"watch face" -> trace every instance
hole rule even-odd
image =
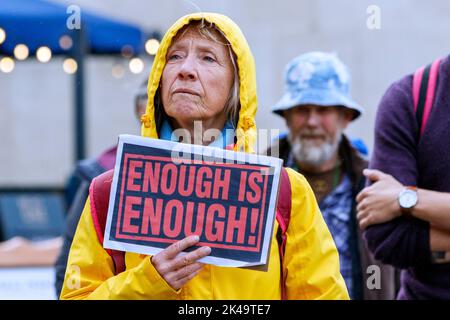
[[[399,196],[399,203],[402,208],[406,208],[407,209],[411,208],[416,205],[417,201],[417,193],[411,190],[403,190]]]

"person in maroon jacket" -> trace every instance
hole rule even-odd
[[[391,85],[380,102],[375,125],[375,139],[374,152],[368,168],[363,173],[374,183],[361,191],[357,197],[358,204],[357,208],[360,227],[365,229],[365,237],[369,248],[379,260],[402,269],[398,299],[450,299],[450,114],[450,56],[441,60],[432,108],[422,134],[417,121],[414,109],[412,87],[413,75],[409,75]]]

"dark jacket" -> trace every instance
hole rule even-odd
[[[353,299],[376,300],[388,300],[395,299],[396,291],[396,272],[394,268],[376,261],[373,256],[368,250],[362,237],[362,233],[358,226],[356,216],[356,195],[365,187],[365,178],[362,174],[363,169],[368,167],[368,163],[357,150],[353,148],[348,138],[344,135],[339,148],[339,156],[342,162],[344,169],[352,184],[353,188],[352,192],[353,196],[352,210],[350,214],[351,233],[352,263],[354,290],[352,293]],[[284,161],[284,165],[286,165],[291,148],[287,138],[281,138],[274,143],[269,149],[266,154],[271,156],[278,146],[279,157]],[[371,265],[378,266],[380,271],[380,289],[369,289],[368,283],[374,283],[372,274],[378,269],[373,267],[369,268]]]
[[[68,256],[77,226],[88,196],[90,184],[93,178],[110,169],[112,169],[111,165],[112,161],[116,154],[116,148],[112,148],[105,152],[98,159],[88,159],[80,161],[77,165],[73,174],[72,173],[73,179],[70,181],[77,181],[76,186],[76,190],[69,208],[66,220],[66,227],[64,233],[64,241],[59,255],[55,263],[55,289],[59,298],[64,280],[66,269]]]

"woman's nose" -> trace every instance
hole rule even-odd
[[[194,58],[189,55],[184,59],[184,60],[180,67],[179,74],[179,78],[185,80],[193,80],[197,79],[197,68],[196,63]]]

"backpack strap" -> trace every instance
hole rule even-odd
[[[93,179],[93,180],[90,186],[89,193],[91,208],[91,213],[95,229],[99,242],[103,244],[106,221],[108,210],[111,185],[113,177],[113,170],[111,169]],[[125,270],[125,259],[124,261],[125,252],[111,249],[106,249],[106,250],[113,260],[115,269],[115,274],[119,274]]]
[[[437,83],[440,63],[442,59],[440,57],[428,66],[419,68],[414,74],[413,79],[413,94],[414,110],[419,130],[419,138],[423,133],[431,111],[433,105],[435,92]]]
[[[281,279],[282,299],[285,300],[287,299],[287,295],[285,282],[286,278],[286,274],[283,273],[283,264],[287,237],[286,232],[289,225],[291,209],[291,199],[292,195],[291,186],[288,174],[286,168],[283,167],[281,171],[280,191],[279,192],[277,204],[276,217],[279,225],[279,229],[277,231],[277,238],[279,250],[280,260]]]

